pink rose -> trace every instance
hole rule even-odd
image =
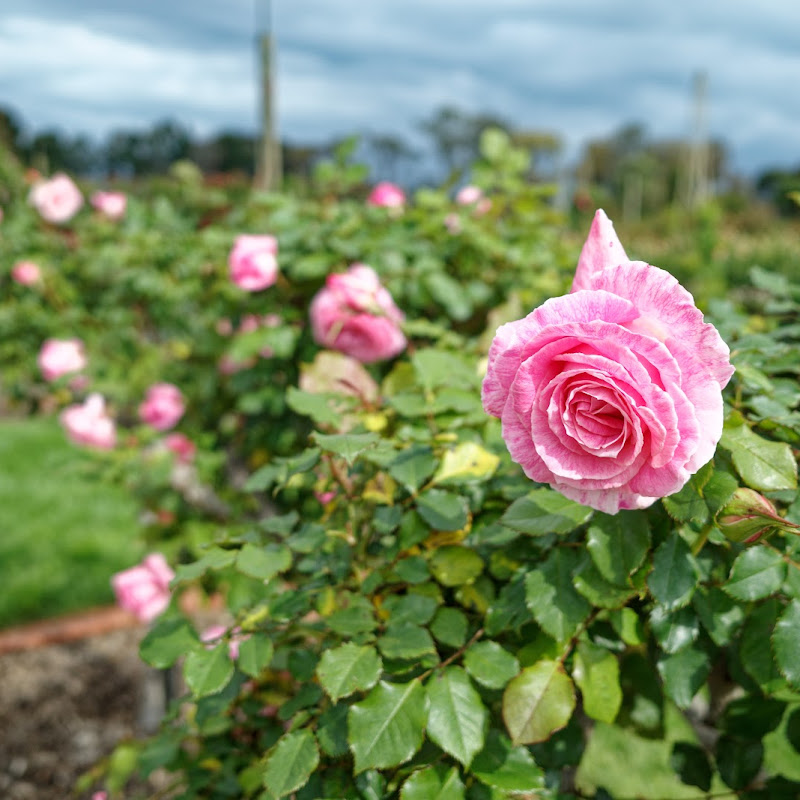
[[[321,345],[341,351],[364,363],[390,358],[401,352],[406,346],[406,340],[399,326],[405,317],[395,304],[390,294],[380,283],[375,271],[363,264],[353,264],[347,272],[329,275],[324,286],[313,299],[310,308],[312,329],[315,340]]]
[[[390,182],[380,182],[371,191],[367,199],[368,204],[374,206],[392,208],[400,208],[404,206],[406,198],[401,188]]]
[[[258,291],[272,286],[276,282],[278,270],[277,255],[278,245],[275,237],[267,235],[238,235],[235,240],[233,247],[229,255],[229,266],[231,279],[237,286],[248,291]]]
[[[64,375],[80,371],[88,365],[83,343],[77,338],[68,340],[48,339],[43,343],[38,356],[38,364],[45,379],[49,381],[53,381]]]
[[[168,430],[174,426],[184,414],[185,406],[182,394],[178,387],[168,383],[158,383],[153,385],[148,389],[144,400],[140,405],[138,410],[140,419],[146,424],[160,431]]]
[[[455,235],[461,232],[462,228],[462,224],[460,216],[456,213],[448,213],[444,219],[444,225],[451,234]]]
[[[166,436],[164,440],[165,446],[175,455],[179,462],[186,464],[193,461],[196,451],[196,445],[188,437],[177,431]]]
[[[39,283],[41,279],[41,271],[38,265],[31,261],[19,261],[12,267],[11,276],[14,281],[25,286],[30,286]]]
[[[60,420],[67,435],[74,443],[98,449],[112,449],[116,443],[116,432],[115,423],[106,410],[104,398],[98,394],[91,394],[83,403],[70,406],[61,411]]]
[[[45,221],[58,224],[66,222],[76,214],[83,204],[83,197],[80,191],[73,181],[66,175],[59,172],[50,179],[36,183],[31,190],[29,200]]]
[[[98,211],[107,217],[112,220],[119,220],[124,216],[127,204],[127,198],[125,194],[121,192],[105,191],[95,191],[91,197],[90,201],[92,206]]]
[[[218,645],[227,632],[228,629],[223,625],[212,625],[205,630],[200,636],[201,641],[206,642],[206,649],[212,649]],[[242,635],[240,627],[234,627],[231,631],[230,638],[228,644],[228,651],[230,659],[234,661],[238,659],[240,643],[251,637],[248,635]]]
[[[606,215],[598,210],[579,260],[571,295],[550,299],[523,319],[500,326],[491,345],[482,395],[485,410],[502,420],[502,433],[512,457],[532,480],[547,483],[571,499],[607,513],[649,506],[657,499],[678,491],[713,455],[722,432],[723,410],[721,391],[733,373],[728,348],[712,325],[705,323],[691,296],[670,273],[645,263],[629,261]]]
[[[169,583],[176,576],[161,553],[147,555],[141,564],[120,572],[113,575],[111,581],[118,605],[134,614],[139,620],[146,623],[151,621],[166,609],[170,601]]]
[[[483,196],[483,192],[479,187],[472,185],[468,185],[461,188],[456,195],[456,203],[460,205],[472,205],[478,202]]]

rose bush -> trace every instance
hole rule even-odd
[[[110,580],[119,605],[132,613],[143,622],[150,622],[162,613],[168,605],[171,597],[169,585],[175,574],[161,553],[154,553],[145,557],[141,564],[115,574]]]
[[[691,295],[668,273],[645,263],[628,261],[608,218],[598,210],[580,257],[572,294],[550,300],[523,319],[500,327],[492,344],[482,392],[485,409],[503,421],[503,436],[512,455],[531,479],[549,484],[574,500],[608,513],[650,506],[656,499],[678,492],[695,473],[712,458],[723,429],[722,391],[733,372],[727,346],[694,304]]]

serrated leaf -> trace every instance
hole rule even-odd
[[[159,619],[143,638],[140,644],[139,652],[142,659],[151,666],[162,669],[170,667],[181,657],[193,649],[199,643],[199,639],[194,629],[185,618]]]
[[[430,626],[430,630],[436,640],[452,648],[460,648],[466,640],[469,623],[465,614],[458,609],[447,607],[439,607]]]
[[[391,476],[413,494],[424,484],[433,473],[436,468],[438,461],[430,447],[417,445],[400,452],[389,466],[388,471]]]
[[[693,595],[692,603],[703,625],[716,645],[722,648],[730,643],[736,633],[741,626],[744,619],[744,609],[717,587],[702,588]]]
[[[382,661],[373,647],[361,646],[351,643],[346,643],[338,647],[324,652],[316,669],[321,686],[334,702],[357,691],[364,691],[373,687],[379,679],[382,669]]]
[[[325,754],[334,757],[342,756],[348,752],[347,731],[347,716],[349,708],[347,704],[342,703],[331,707],[319,716],[316,729],[316,735],[320,747]]]
[[[787,704],[782,701],[764,697],[759,694],[751,694],[731,700],[726,706],[721,720],[718,726],[728,734],[746,739],[761,739],[779,726]]]
[[[279,573],[289,569],[292,563],[292,554],[290,548],[284,545],[269,544],[265,546],[257,546],[247,541],[240,550],[236,559],[236,569],[247,576],[264,581],[268,581]]]
[[[316,442],[324,451],[332,453],[345,459],[348,464],[352,465],[358,456],[379,443],[380,437],[375,433],[323,434],[315,431],[314,438]]]
[[[219,692],[227,685],[234,673],[234,666],[229,656],[227,643],[223,642],[212,649],[194,649],[188,653],[184,665],[183,674],[187,684],[196,697],[201,697]]]
[[[766,695],[772,694],[786,687],[786,680],[776,665],[771,649],[765,646],[766,639],[772,636],[777,621],[779,609],[776,599],[769,599],[750,611],[746,618],[743,626],[739,648],[739,655],[743,668],[759,685]]]
[[[436,653],[435,645],[429,633],[426,629],[408,622],[403,622],[395,624],[389,624],[384,634],[378,641],[378,647],[386,658],[411,660],[419,658],[424,655]]]
[[[650,616],[650,623],[651,629],[662,650],[669,654],[676,653],[693,643],[699,637],[699,620],[692,608],[684,608],[671,612],[658,605],[652,609]]]
[[[460,586],[472,582],[483,572],[484,566],[483,559],[473,550],[467,547],[453,545],[437,548],[431,557],[429,564],[430,570],[436,580],[444,586],[450,587]]]
[[[433,529],[445,531],[455,531],[460,530],[466,526],[468,519],[468,505],[465,498],[457,494],[440,489],[428,489],[417,498],[417,510],[422,517]]]
[[[749,785],[759,772],[763,758],[764,751],[763,744],[759,741],[747,741],[727,736],[721,736],[717,743],[715,756],[718,770],[721,778],[731,789],[743,789]]]
[[[734,562],[728,580],[722,587],[727,594],[739,600],[747,601],[765,598],[777,592],[780,588],[786,576],[786,565],[780,553],[775,552],[765,547],[752,547],[741,552]]]
[[[336,426],[341,422],[342,415],[331,407],[329,395],[313,393],[290,386],[286,393],[286,401],[289,408],[301,415],[310,417],[316,424]]]
[[[581,691],[584,712],[590,717],[601,722],[614,723],[622,702],[622,691],[620,685],[618,658],[606,649],[589,642],[579,642],[573,673],[573,678]]]
[[[484,641],[472,645],[467,651],[464,657],[464,666],[471,676],[482,685],[492,689],[501,689],[514,677],[520,672],[520,664],[515,657],[496,642],[492,641]]]
[[[595,564],[590,558],[585,558],[579,566],[572,581],[576,590],[593,605],[601,608],[618,609],[623,606],[638,592],[631,586],[622,587],[612,584],[602,577]]]
[[[306,729],[285,734],[278,742],[267,759],[263,777],[264,784],[275,798],[282,798],[303,787],[307,782],[319,763],[319,753],[317,744],[312,732]]]
[[[548,487],[532,490],[527,496],[515,500],[500,519],[501,523],[515,531],[534,536],[543,536],[551,533],[558,534],[569,533],[588,521],[594,513],[591,508],[578,504]]]
[[[640,567],[650,547],[651,539],[647,517],[639,511],[622,511],[614,516],[596,513],[588,530],[587,545],[592,560],[603,578],[616,586],[625,586],[630,575]]]
[[[474,757],[484,746],[486,725],[488,720],[488,712],[466,673],[462,668],[450,666],[440,673],[435,673],[429,680],[426,688],[428,696],[428,717],[427,732],[430,739],[467,768]]]
[[[666,656],[660,659],[657,664],[658,671],[663,681],[665,693],[682,709],[688,708],[694,696],[704,683],[710,671],[710,665],[708,657],[705,652],[697,648],[688,647],[675,654]]]
[[[480,480],[488,480],[496,470],[500,462],[500,458],[476,443],[468,441],[459,444],[453,449],[445,452],[440,466],[433,478],[434,483],[459,483]]]
[[[179,564],[176,568],[174,582],[179,582],[185,580],[193,580],[201,576],[208,570],[219,570],[231,565],[234,561],[237,554],[237,550],[227,550],[217,547],[211,547],[197,561],[187,564]]]
[[[800,688],[800,601],[795,599],[791,601],[779,617],[772,635],[772,645],[777,665],[783,675],[794,688]]]
[[[591,611],[588,603],[573,587],[573,573],[577,566],[580,558],[579,554],[572,549],[554,548],[544,562],[536,569],[528,574],[525,579],[526,603],[537,622],[549,634],[561,642],[568,640]]]
[[[272,641],[265,635],[258,633],[253,633],[239,643],[238,668],[252,677],[258,677],[269,665],[273,657],[274,649]]]
[[[481,783],[504,792],[531,792],[544,787],[544,772],[535,762],[528,748],[523,746],[512,746],[508,738],[495,729],[490,729],[485,747],[474,759],[471,766],[471,772]]]
[[[769,441],[756,434],[745,424],[726,422],[720,442],[721,446],[730,451],[734,465],[745,483],[751,488],[761,491],[766,491],[797,488],[797,465],[790,446],[786,443]]]
[[[443,767],[427,767],[413,773],[404,783],[400,793],[400,800],[464,800],[464,785],[459,777],[458,768],[452,767],[447,773]]]
[[[739,484],[738,479],[730,473],[719,470],[714,472],[708,482],[703,489],[703,496],[712,516],[716,516],[720,509],[726,505],[733,495]]]
[[[693,744],[681,741],[673,744],[670,760],[671,766],[683,783],[699,787],[703,791],[707,791],[711,788],[712,770],[708,757],[703,749]]]
[[[427,696],[421,683],[417,679],[404,684],[379,683],[362,702],[354,704],[348,712],[348,739],[355,761],[355,774],[371,768],[381,769],[395,766],[409,760],[421,746],[427,715]]]
[[[569,720],[575,707],[575,695],[572,682],[559,661],[542,660],[530,667],[526,668],[508,684],[503,696],[503,719],[513,742],[519,744],[530,744],[546,740],[555,731],[565,726]]]
[[[653,559],[653,569],[647,580],[647,584],[657,602],[668,610],[673,610],[688,603],[697,585],[698,571],[696,562],[687,544],[676,531],[672,531],[656,550]]]
[[[687,522],[704,523],[709,519],[709,511],[701,492],[700,483],[695,475],[676,493],[663,498],[663,505],[670,517],[678,522]]]

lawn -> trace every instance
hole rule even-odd
[[[133,502],[122,489],[111,487],[92,476],[90,456],[67,442],[56,419],[0,420],[0,621],[2,627],[114,601],[108,580],[112,573],[138,562],[145,548],[137,534],[136,510]]]

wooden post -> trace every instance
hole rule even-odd
[[[271,33],[264,33],[259,38],[260,74],[262,99],[261,132],[256,160],[256,168],[254,188],[265,191],[275,191],[280,189],[282,178],[281,144],[275,133],[276,126],[273,105],[273,43]]]

